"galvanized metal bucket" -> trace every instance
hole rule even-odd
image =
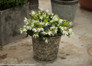
[[[60,18],[65,19],[72,22],[73,24],[75,15],[78,5],[78,0],[69,1],[55,0],[51,0],[52,8],[52,12],[59,15]]]

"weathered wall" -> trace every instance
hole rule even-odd
[[[23,26],[24,24],[24,17],[27,17],[29,13],[31,10],[30,8],[29,10],[29,5],[27,4],[28,5],[20,6],[19,8],[19,6],[15,8],[8,9],[6,10],[0,11],[0,44],[3,45],[17,40],[23,37],[25,35],[20,35],[20,33],[19,28]]]
[[[9,9],[2,11],[0,11],[0,34],[1,44],[6,44],[15,40],[19,38],[21,38],[19,37],[23,35],[20,35],[19,28],[22,27],[23,23],[24,24],[23,20],[25,16],[26,18],[28,11],[27,13],[28,7],[28,5],[24,5],[23,7],[18,7]]]

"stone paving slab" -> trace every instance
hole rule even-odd
[[[6,64],[22,64],[21,66],[92,66],[92,12],[84,10],[85,9],[78,8],[75,19],[75,24],[73,28],[74,33],[73,34],[71,37],[72,38],[65,37],[67,36],[62,36],[61,39],[59,48],[58,57],[53,63],[47,62],[38,62],[33,59],[33,55],[32,40],[30,36],[27,38],[21,39],[17,41],[4,46],[5,47],[1,50],[0,51],[0,65],[1,63]],[[51,12],[51,8],[47,6],[50,6],[50,1],[48,0],[39,0],[40,2],[40,8],[44,8],[45,9],[49,8],[50,12]],[[12,65],[14,66],[18,66],[20,65]],[[29,64],[27,65],[22,65],[24,64]],[[46,3],[48,4],[45,4]]]

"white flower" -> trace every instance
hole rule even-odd
[[[67,29],[67,27],[60,27],[62,26],[58,27],[63,31]]]
[[[63,27],[65,31],[67,28],[67,27]]]
[[[31,27],[29,26],[25,27],[29,30],[31,30]]]
[[[33,27],[34,25],[34,23],[30,23],[32,24],[29,26]]]
[[[49,30],[48,35],[51,35],[53,33],[50,31]]]
[[[70,34],[72,31],[71,27],[69,30]]]
[[[54,14],[55,13],[51,13],[52,17]]]
[[[22,30],[25,32],[28,30],[25,28]]]
[[[42,29],[41,27],[41,31],[44,31],[43,27]]]
[[[49,40],[45,39],[45,43],[48,43],[48,41]]]
[[[36,14],[35,13],[35,11],[32,11],[32,15]]]
[[[24,22],[28,21],[27,20],[26,16],[24,19]]]
[[[53,26],[49,28],[51,29],[51,30],[55,28],[55,26]]]
[[[42,34],[45,35],[47,33],[43,31]]]
[[[58,21],[58,18],[54,18],[54,21]]]
[[[68,35],[68,32],[67,31],[63,31],[64,36],[65,35]]]
[[[44,15],[43,13],[43,17],[46,17],[46,12]]]
[[[57,28],[55,31],[55,35],[57,32]]]
[[[23,32],[21,29],[20,31],[21,35]]]
[[[71,21],[70,23],[71,27],[73,24]]]
[[[60,26],[59,28],[63,31],[64,29],[65,28]]]
[[[58,16],[56,14],[53,18],[54,21],[58,21]]]
[[[41,15],[40,17],[41,21],[43,18]]]
[[[71,36],[72,33],[72,29],[70,27],[69,32]]]
[[[26,17],[24,18],[24,22],[27,26],[28,22],[28,21]]]
[[[45,22],[45,26],[48,26],[49,25],[48,21],[46,24]]]
[[[50,10],[46,10],[47,14],[49,11]]]
[[[20,28],[20,32],[22,35],[23,31],[22,28]]]
[[[63,19],[60,19],[59,22],[62,23],[63,21]]]
[[[42,28],[38,28],[37,30],[38,32],[43,31],[45,30]]]
[[[53,20],[49,21],[52,23],[55,21]]]
[[[37,29],[33,28],[32,30],[35,32],[37,32]]]
[[[42,30],[39,28],[38,27],[37,32],[40,32]]]
[[[39,36],[37,33],[32,36],[35,38],[39,37]]]
[[[22,27],[26,29],[28,27],[25,25]]]
[[[44,22],[40,22],[41,25],[44,25]]]

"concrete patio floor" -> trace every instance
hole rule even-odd
[[[1,49],[0,52],[0,64],[22,64],[20,65],[11,65],[12,66],[92,66],[92,12],[84,10],[79,7],[76,13],[76,15],[74,23],[75,23],[73,28],[73,32],[74,32],[72,36],[70,37],[72,38],[65,37],[67,36],[62,36],[61,38],[59,50],[58,54],[58,58],[53,63],[39,62],[35,61],[33,58],[32,42],[32,40],[30,36],[28,38],[24,38],[17,41],[4,46],[2,51]],[[45,9],[49,9],[51,13],[51,7],[50,0],[39,0],[39,8]],[[4,66],[5,65],[0,65],[0,66]],[[10,66],[10,65],[6,65],[6,66]],[[24,64],[29,64],[27,65]]]

